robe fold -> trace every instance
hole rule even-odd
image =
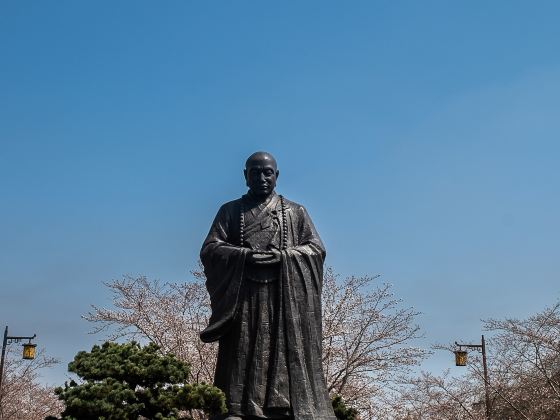
[[[265,203],[257,203],[248,195],[225,204],[220,208],[201,250],[201,260],[205,271],[212,312],[208,327],[199,334],[204,342],[219,341],[218,359],[214,383],[225,392],[229,415],[247,416],[266,419],[293,418],[297,420],[335,420],[334,414],[328,394],[322,368],[322,346],[321,295],[325,249],[305,208],[283,198],[285,208],[283,212],[280,197],[273,193]],[[249,250],[266,251],[273,248],[281,250],[281,263],[271,266],[256,266],[245,262]],[[245,222],[241,233],[241,220]]]

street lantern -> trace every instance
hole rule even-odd
[[[455,356],[455,360],[456,366],[466,366],[467,364],[467,351],[461,350],[455,350],[454,352]]]
[[[31,341],[36,338],[36,333],[32,336],[8,336],[8,326],[6,326],[5,329],[2,342],[1,354],[0,363],[0,417],[3,418],[1,413],[2,413],[3,402],[2,401],[3,393],[2,386],[4,373],[4,369],[6,348],[8,344],[14,343],[18,343],[24,340],[28,340],[29,343],[23,344],[23,359],[31,360],[35,358],[36,348],[35,350],[36,344],[32,344]]]
[[[30,341],[29,343],[23,344],[23,359],[29,360],[33,360],[35,358],[36,348],[36,344],[32,344]]]
[[[453,351],[455,355],[456,366],[461,366],[463,367],[467,365],[467,350],[473,349],[482,352],[483,375],[485,391],[486,419],[491,420],[490,398],[489,393],[489,386],[487,365],[486,354],[486,347],[485,342],[484,335],[482,335],[481,340],[481,344],[460,344],[455,342],[457,349]]]

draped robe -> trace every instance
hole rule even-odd
[[[321,297],[323,267],[325,249],[304,207],[273,194],[263,203],[258,203],[249,194],[223,205],[216,216],[201,251],[201,259],[207,279],[207,288],[210,295],[212,312],[208,327],[201,332],[201,339],[206,342],[219,341],[218,358],[214,384],[225,392],[229,415],[268,419],[293,418],[297,420],[335,420],[326,385],[321,363],[322,347]],[[245,261],[249,250],[266,251],[273,248],[281,249],[281,263],[270,266],[256,266]],[[241,233],[241,219],[245,227]]]

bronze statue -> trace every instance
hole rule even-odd
[[[304,207],[276,194],[274,190],[279,173],[273,156],[264,152],[256,152],[247,159],[244,173],[249,192],[241,198],[224,204],[218,212],[201,250],[201,258],[207,279],[207,288],[211,298],[212,313],[208,327],[199,334],[204,342],[220,341],[214,384],[225,392],[228,412],[223,418],[228,420],[258,419],[334,420],[335,416],[327,390],[322,367],[321,292],[325,249]]]

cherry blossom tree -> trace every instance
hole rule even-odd
[[[38,349],[34,360],[22,360],[19,346],[7,346],[1,394],[0,419],[21,420],[43,420],[46,416],[59,414],[63,406],[54,393],[54,387],[43,384],[40,379],[42,371],[57,364],[58,360],[46,355],[44,349]]]
[[[362,418],[369,419],[381,410],[381,403],[388,384],[407,372],[409,367],[419,362],[427,352],[410,344],[419,336],[419,328],[414,321],[418,314],[414,309],[406,307],[392,295],[390,285],[378,284],[378,277],[349,277],[341,279],[331,269],[327,269],[324,276],[323,295],[323,364],[329,390],[332,395],[339,395],[349,406],[358,410]],[[210,303],[204,284],[205,279],[202,271],[194,271],[192,279],[181,283],[166,283],[144,277],[127,276],[104,284],[111,293],[112,303],[111,307],[92,306],[92,310],[83,317],[94,325],[93,332],[105,334],[108,339],[146,340],[157,344],[163,353],[171,353],[191,366],[191,381],[211,383],[216,361],[217,345],[200,342],[198,334],[207,324],[210,313]]]

